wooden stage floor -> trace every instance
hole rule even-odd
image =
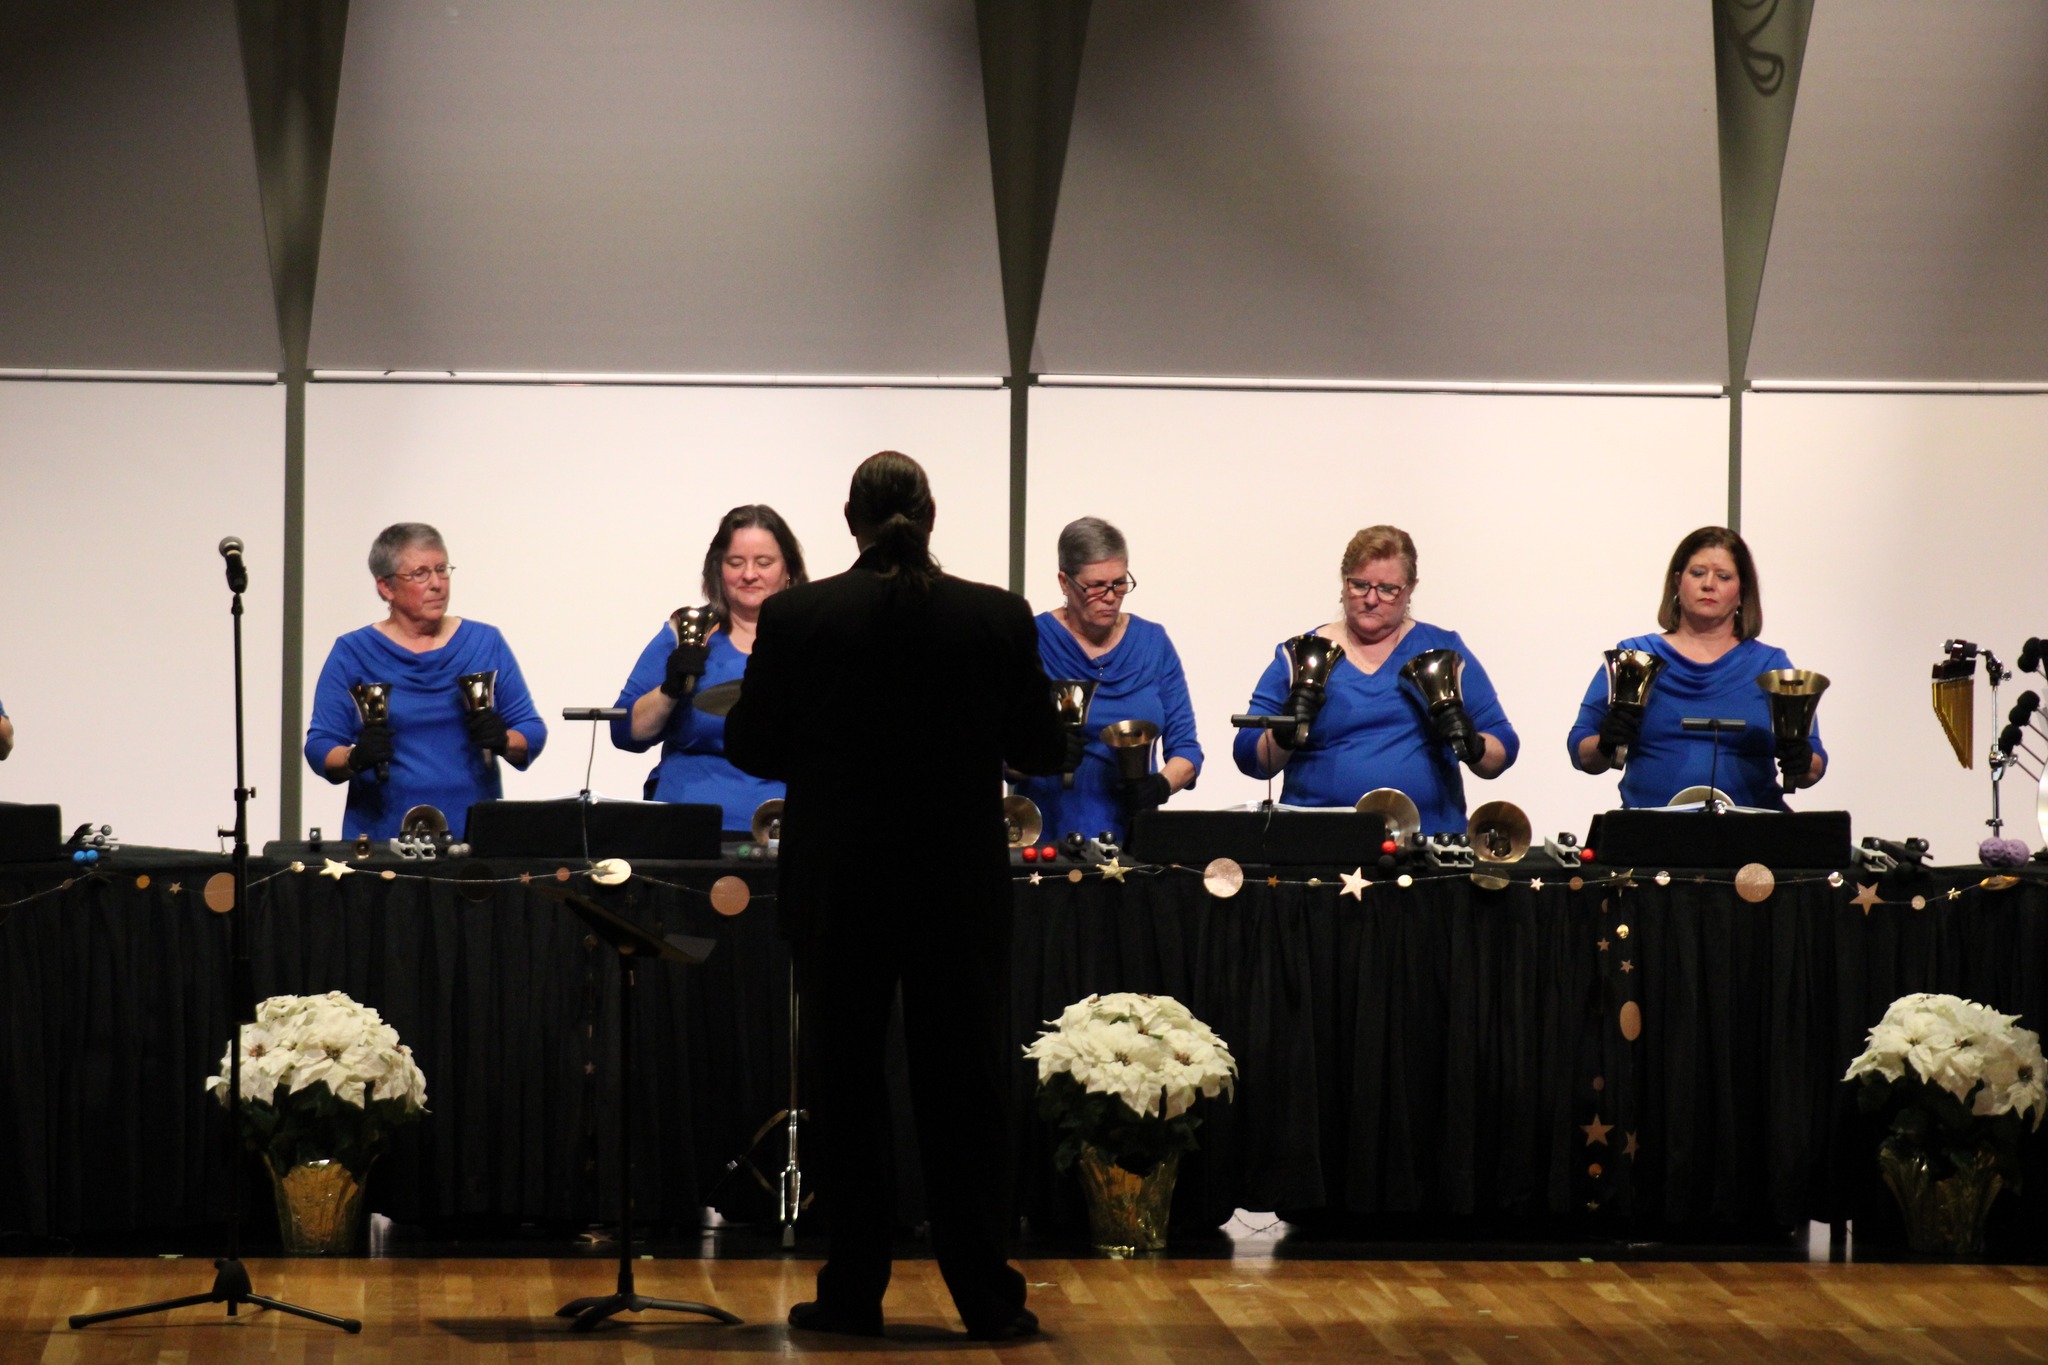
[[[645,1260],[636,1271],[640,1293],[716,1303],[747,1319],[741,1327],[649,1318],[585,1335],[568,1333],[552,1311],[571,1298],[610,1291],[614,1272],[598,1260],[468,1259],[250,1260],[256,1291],[364,1321],[359,1337],[274,1312],[228,1319],[217,1306],[70,1331],[68,1314],[205,1290],[212,1272],[204,1259],[13,1258],[0,1261],[0,1363],[171,1362],[181,1365],[330,1361],[434,1365],[440,1362],[653,1362],[675,1353],[739,1360],[783,1356],[859,1362],[922,1352],[961,1362],[989,1359],[1103,1365],[1199,1362],[1289,1365],[1310,1361],[1495,1362],[1935,1362],[2048,1361],[2048,1268],[2033,1266],[1528,1261],[1466,1262],[1252,1260],[1024,1260],[1044,1336],[996,1347],[964,1340],[932,1261],[901,1261],[887,1303],[890,1336],[882,1342],[793,1333],[782,1323],[789,1303],[808,1297],[815,1260]]]

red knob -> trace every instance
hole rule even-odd
[[[1039,851],[1040,860],[1047,862],[1053,862],[1057,856],[1057,848],[1053,845],[1045,845]]]
[[[1028,846],[1021,850],[1022,860],[1026,862],[1034,862],[1038,861],[1038,851],[1036,847]]]
[[[1387,839],[1382,843],[1381,848],[1382,852],[1389,855],[1397,853],[1398,849],[1398,845],[1396,841],[1392,839]]]
[[[1595,851],[1589,848],[1585,848],[1580,851],[1580,859],[1582,863],[1590,863],[1595,860]]]

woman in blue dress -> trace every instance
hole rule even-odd
[[[398,834],[405,813],[418,804],[441,810],[454,837],[462,838],[470,805],[502,796],[498,757],[523,770],[540,754],[547,732],[508,644],[493,626],[447,614],[453,571],[440,533],[424,523],[398,523],[380,532],[369,553],[369,566],[388,618],[337,638],[317,682],[304,754],[311,768],[332,782],[349,784],[342,835],[383,840]],[[364,724],[349,690],[354,684],[389,683],[388,715],[382,723]],[[458,681],[465,674],[496,670],[494,706],[469,712]]]
[[[1664,633],[1623,639],[1618,648],[1648,651],[1664,661],[1641,714],[1608,707],[1606,670],[1596,670],[1568,740],[1570,756],[1582,771],[1598,774],[1614,769],[1617,750],[1626,749],[1620,796],[1626,807],[1662,806],[1686,788],[1711,784],[1741,807],[1784,810],[1784,792],[1814,785],[1824,774],[1827,761],[1817,722],[1808,740],[1774,740],[1767,697],[1755,680],[1766,672],[1793,667],[1784,651],[1758,640],[1762,619],[1760,588],[1750,551],[1740,536],[1725,527],[1709,526],[1693,531],[1679,543],[1668,566],[1657,618]],[[1680,727],[1685,717],[1744,720],[1747,725],[1737,733],[1691,732]]]
[[[659,742],[662,756],[647,780],[646,795],[655,800],[719,805],[724,830],[743,833],[750,829],[754,812],[763,801],[783,797],[783,785],[741,772],[724,757],[725,720],[696,709],[689,700],[694,688],[741,679],[752,649],[761,606],[773,594],[806,581],[801,547],[783,519],[770,506],[736,506],[723,516],[704,558],[700,588],[718,623],[704,645],[680,645],[673,626],[665,621],[639,657],[615,704],[629,709],[629,717],[611,722],[613,744],[629,752],[644,752]]]
[[[1234,757],[1242,772],[1257,778],[1283,777],[1282,804],[1316,807],[1348,806],[1373,788],[1390,787],[1404,792],[1417,805],[1423,833],[1464,833],[1467,821],[1460,763],[1482,778],[1496,777],[1514,763],[1520,744],[1485,670],[1457,632],[1414,620],[1410,610],[1417,582],[1417,554],[1411,537],[1397,527],[1381,525],[1360,530],[1345,548],[1340,575],[1341,618],[1313,632],[1342,646],[1341,656],[1322,686],[1294,688],[1285,644],[1279,647],[1251,697],[1252,712],[1291,715],[1310,724],[1306,743],[1295,749],[1293,729],[1239,731],[1234,742]],[[1399,676],[1402,667],[1423,651],[1452,648],[1463,658],[1462,703],[1431,712],[1418,690]]]
[[[1064,605],[1036,617],[1041,660],[1049,679],[1084,679],[1095,683],[1087,721],[1088,741],[1069,789],[1058,776],[1018,779],[1015,789],[1039,805],[1049,837],[1078,832],[1091,837],[1106,833],[1122,843],[1135,813],[1162,805],[1173,793],[1194,786],[1203,759],[1181,661],[1162,626],[1121,610],[1126,597],[1135,589],[1125,538],[1116,527],[1098,518],[1084,517],[1063,528],[1058,541],[1058,580]],[[1099,739],[1102,728],[1126,719],[1149,721],[1159,730],[1158,764],[1148,756],[1146,775],[1134,781],[1122,781],[1114,754]]]

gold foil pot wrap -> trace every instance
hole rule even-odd
[[[679,645],[699,645],[705,643],[716,624],[716,617],[712,608],[707,605],[681,607],[671,613],[669,619],[676,633]]]
[[[1519,806],[1507,801],[1490,801],[1477,808],[1468,820],[1467,834],[1477,861],[1491,863],[1506,863],[1518,861],[1527,854],[1532,842],[1532,826],[1529,818]]]
[[[1774,737],[1781,740],[1791,738],[1806,740],[1810,735],[1819,700],[1830,684],[1825,676],[1810,670],[1784,669],[1765,672],[1757,677],[1757,684],[1767,695]]]
[[[472,713],[491,709],[494,705],[497,670],[493,669],[459,676],[457,681],[465,711]]]
[[[1012,794],[1003,799],[1002,810],[1008,847],[1020,848],[1036,844],[1043,830],[1043,819],[1041,809],[1028,797]]]
[[[1151,771],[1151,748],[1159,736],[1159,727],[1150,721],[1135,719],[1126,719],[1104,727],[1099,734],[1100,741],[1112,752],[1121,780],[1130,781],[1145,777]]]
[[[1172,1197],[1177,1174],[1179,1152],[1167,1156],[1152,1173],[1141,1177],[1115,1164],[1111,1154],[1087,1143],[1077,1164],[1088,1210],[1092,1242],[1097,1249],[1116,1259],[1165,1249]]]
[[[1457,651],[1449,649],[1436,649],[1421,652],[1400,669],[1401,676],[1417,686],[1431,714],[1450,706],[1462,704],[1461,678],[1464,661]]]
[[[361,721],[364,725],[388,722],[390,696],[392,685],[387,682],[361,682],[350,686],[349,691]]]
[[[285,1253],[293,1256],[344,1255],[359,1251],[365,1211],[363,1183],[339,1160],[321,1159],[282,1166],[267,1152],[264,1159],[275,1196],[279,1227]]]

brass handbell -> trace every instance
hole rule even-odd
[[[1008,845],[1012,848],[1022,848],[1036,843],[1043,830],[1043,818],[1039,807],[1026,796],[1012,794],[1003,799],[1002,808]]]
[[[494,706],[496,670],[492,669],[458,676],[457,681],[465,711],[472,713],[490,709]]]
[[[1159,734],[1159,727],[1148,720],[1126,719],[1104,727],[1099,735],[1100,740],[1111,752],[1116,762],[1120,779],[1127,782],[1145,777],[1150,771],[1151,749]]]
[[[1094,679],[1061,679],[1051,680],[1052,701],[1062,724],[1077,729],[1085,728],[1093,694],[1098,685]],[[1074,787],[1075,775],[1069,772],[1062,775],[1061,788],[1070,790]]]
[[[1463,664],[1462,656],[1455,650],[1445,648],[1423,651],[1401,668],[1400,675],[1418,688],[1431,714],[1452,706],[1462,704],[1461,679]]]
[[[771,798],[761,802],[751,816],[749,831],[752,842],[761,845],[779,845],[783,813],[785,804],[783,798]]]
[[[712,608],[707,605],[680,607],[670,614],[669,620],[676,632],[679,645],[702,645],[716,625],[716,617]]]
[[[1767,695],[1774,738],[1807,740],[1810,735],[1819,700],[1830,684],[1825,676],[1810,670],[1784,669],[1765,672],[1756,679],[1757,684]]]
[[[1529,850],[1532,840],[1532,826],[1527,814],[1518,806],[1508,801],[1490,801],[1477,808],[1468,820],[1467,837],[1477,862],[1499,864],[1519,861]],[[1470,879],[1484,890],[1499,891],[1508,887],[1509,879],[1492,873],[1474,872]]]
[[[1645,708],[1655,679],[1667,665],[1665,660],[1648,650],[1612,649],[1604,653],[1609,689],[1609,709],[1629,709],[1640,715]],[[1614,753],[1614,767],[1623,769],[1627,761],[1627,745],[1618,745]]]
[[[393,685],[387,682],[366,681],[350,685],[349,691],[363,725],[388,724],[390,696]],[[376,765],[376,774],[380,781],[389,781],[389,762],[381,762]]]
[[[1326,688],[1331,673],[1341,656],[1341,648],[1336,642],[1314,633],[1308,633],[1291,639],[1286,644],[1290,666],[1290,689],[1309,687]],[[1294,747],[1298,749],[1306,745],[1312,728],[1307,722],[1295,726]]]

